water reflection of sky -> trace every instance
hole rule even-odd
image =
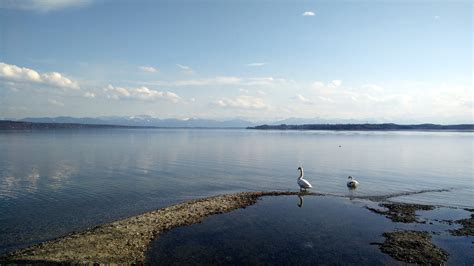
[[[346,198],[313,196],[280,196],[276,197],[264,197],[256,205],[228,213],[207,218],[202,223],[174,229],[161,235],[152,245],[147,255],[149,263],[153,265],[200,265],[204,264],[257,265],[313,265],[318,264],[341,265],[388,265],[401,264],[379,250],[378,245],[370,244],[384,242],[383,233],[398,230],[415,230],[435,232],[434,242],[451,254],[447,265],[471,265],[474,261],[474,256],[471,251],[473,237],[451,237],[446,231],[456,226],[443,223],[409,224],[393,223],[383,216],[371,212],[363,207],[371,202],[357,200],[351,201]],[[434,218],[452,211],[452,209],[442,208],[434,211]],[[469,212],[458,209],[457,214],[460,218],[469,216]],[[430,218],[431,213],[425,212],[423,217]]]
[[[376,195],[425,189],[456,188],[452,192],[423,194],[404,197],[400,200],[464,207],[472,207],[473,183],[473,133],[441,132],[336,132],[220,130],[92,129],[25,132],[0,132],[0,244],[0,251],[84,228],[93,225],[136,214],[188,199],[230,192],[256,190],[296,190],[297,166],[304,165],[306,177],[313,185],[315,191],[345,195]],[[356,191],[349,192],[345,185],[349,174],[362,183]]]

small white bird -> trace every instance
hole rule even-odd
[[[300,175],[297,179],[297,182],[300,187],[300,190],[305,190],[309,188],[312,188],[312,186],[308,181],[303,178],[304,174],[303,168],[301,167],[299,167],[298,170],[300,171]]]
[[[347,186],[350,188],[356,188],[359,184],[360,183],[351,176],[348,177],[349,181],[347,182]]]

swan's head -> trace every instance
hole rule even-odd
[[[301,166],[300,167],[299,166],[297,170],[302,171],[303,169]]]
[[[352,176],[348,176],[348,179],[352,180],[354,178]]]

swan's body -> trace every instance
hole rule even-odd
[[[350,188],[356,188],[359,184],[360,183],[351,176],[348,177],[349,181],[347,182],[347,186]]]
[[[302,167],[299,167],[298,170],[300,171],[300,175],[297,180],[297,182],[300,187],[300,189],[305,190],[309,188],[312,188],[312,186],[308,181],[303,178],[304,176],[304,172]]]

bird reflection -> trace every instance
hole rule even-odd
[[[355,190],[358,188],[354,187],[348,187],[348,195],[350,200],[354,200],[353,199],[355,195],[354,196]]]
[[[297,195],[299,199],[299,201],[297,205],[300,209],[303,205],[304,201],[303,196],[299,195]]]

